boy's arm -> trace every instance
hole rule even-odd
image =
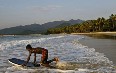
[[[31,53],[29,51],[29,55],[25,64],[27,65],[27,63],[28,63],[30,59]]]
[[[36,53],[34,53],[34,65],[36,61]]]

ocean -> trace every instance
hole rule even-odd
[[[64,34],[60,34],[58,35],[13,35],[8,35],[0,36],[0,73],[116,73],[116,69],[112,61],[107,58],[105,54],[96,51],[95,48],[89,48],[88,46],[82,45],[83,44],[78,41],[86,38],[82,35],[72,35]],[[14,66],[8,62],[8,59],[12,58],[16,58],[24,60],[26,60],[28,56],[28,52],[25,47],[26,47],[27,44],[31,44],[33,48],[34,47],[42,47],[48,49],[49,56],[49,60],[55,58],[53,57],[57,57],[61,60],[56,64],[54,62],[50,64],[56,67],[54,68],[49,68],[42,66],[33,68],[27,67],[22,67]],[[41,55],[37,55],[37,61],[39,62],[41,58]],[[32,54],[30,61],[34,62],[33,61],[33,56]]]
[[[116,66],[116,55],[115,57],[116,53],[116,34],[110,35],[96,34],[93,35],[93,34],[89,35],[84,36],[84,39],[81,39],[80,42],[81,44],[86,45],[91,48],[94,47],[97,52],[104,53],[106,56],[107,57],[112,61],[113,61],[113,62]]]

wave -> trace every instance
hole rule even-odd
[[[61,61],[56,64],[54,62],[50,64],[54,66],[54,68],[52,68],[40,67],[36,69],[29,68],[15,67],[13,66],[12,68],[10,65],[10,68],[8,63],[8,68],[6,69],[6,73],[16,72],[19,73],[19,72],[26,73],[30,72],[35,73],[45,73],[43,72],[50,73],[55,73],[59,72],[64,73],[80,73],[94,72],[98,73],[99,72],[103,73],[104,72],[110,73],[112,72],[116,72],[114,67],[112,61],[111,61],[102,53],[96,52],[94,48],[90,48],[87,46],[82,45],[79,41],[79,39],[84,39],[84,36],[80,35],[65,35],[55,36],[50,35],[50,36],[33,37],[29,37],[25,39],[22,40],[21,38],[19,39],[7,41],[2,41],[4,42],[0,44],[1,50],[4,52],[1,52],[2,58],[0,55],[1,60],[1,64],[6,62],[8,58],[18,57],[20,59],[26,59],[28,55],[28,52],[24,49],[27,44],[32,44],[32,46],[37,47],[43,47],[47,49],[48,49],[49,55],[49,59],[51,59],[55,57],[59,57],[60,60]],[[41,55],[36,56],[39,58],[38,60],[40,60],[39,56]],[[4,58],[5,60],[5,61],[1,59]],[[33,61],[33,59],[29,61]],[[8,56],[3,56],[6,55]]]
[[[53,37],[43,38],[39,38],[34,39],[32,38],[30,39],[24,38],[28,40],[23,40],[17,39],[19,40],[13,40],[15,39],[11,38],[10,37],[11,41],[8,40],[9,41],[4,41],[1,43],[0,44],[0,48],[1,46],[0,50],[9,49],[10,49],[21,46],[26,46],[28,44],[32,44],[44,42],[44,41],[56,38],[60,38],[64,36],[59,36],[57,37]],[[8,36],[7,40],[8,38],[9,38]]]

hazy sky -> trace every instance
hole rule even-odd
[[[86,20],[91,19],[95,19],[99,17],[103,17],[107,18],[112,14],[116,14],[116,0],[0,0],[0,29],[11,27],[22,25],[26,25],[34,23],[42,24],[47,22],[63,20],[78,19]]]

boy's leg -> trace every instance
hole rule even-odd
[[[47,49],[43,49],[42,52],[41,62],[43,63],[47,63],[48,55],[48,50]]]
[[[53,58],[55,59],[49,60],[46,62],[50,63],[54,61],[56,61],[56,64],[59,60],[59,58],[57,57]]]
[[[56,63],[60,60],[58,59],[60,58],[56,57],[52,60],[55,61],[56,61]]]
[[[56,56],[54,59],[47,61],[48,57],[48,51],[49,50],[45,49],[41,51],[43,52],[42,53],[41,62],[44,64],[48,64],[54,61],[56,61],[56,64],[59,60]]]

